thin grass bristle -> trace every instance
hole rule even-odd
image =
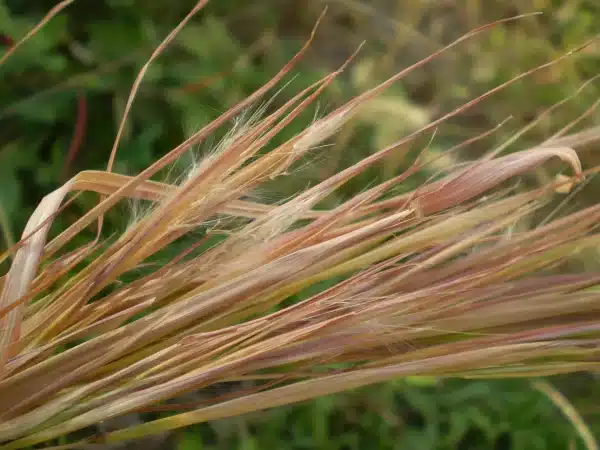
[[[574,146],[599,137],[596,129],[569,135],[570,125],[539,146],[502,156],[505,145],[409,192],[394,191],[429,163],[420,157],[404,172],[328,209],[317,207],[343,185],[401,147],[521,79],[563,60],[568,54],[518,76],[298,194],[272,205],[246,199],[266,182],[284,175],[309,152],[315,151],[384,89],[458,44],[504,21],[481,27],[305,127],[301,133],[265,153],[266,146],[317,99],[354,58],[263,117],[253,116],[176,183],[152,181],[152,177],[266,96],[290,74],[315,35],[273,79],[135,177],[111,172],[123,125],[147,68],[192,15],[208,2],[201,0],[177,29],[167,37],[136,77],[106,171],[83,171],[44,198],[27,224],[22,239],[1,257],[11,259],[10,271],[0,279],[0,449],[17,449],[45,442],[131,412],[168,409],[166,401],[222,383],[253,382],[252,390],[237,390],[230,398],[210,397],[178,414],[85,439],[75,445],[122,441],[202,422],[296,402],[395,378],[416,375],[448,377],[524,377],[599,369],[600,273],[556,274],[555,268],[579,253],[599,246],[600,204],[563,216],[556,211],[535,227],[519,226],[540,212],[558,192],[570,192],[585,175]],[[84,245],[74,248],[72,241],[116,206],[133,199],[153,204],[119,235],[104,237],[100,231]],[[98,203],[64,231],[50,238],[50,225],[72,196],[86,191],[101,194]],[[562,163],[566,170],[551,183],[523,191],[504,185],[552,160]],[[187,248],[159,264],[152,258],[186,238]],[[308,293],[322,282],[329,287]],[[48,15],[48,21],[68,0]],[[527,125],[514,139],[531,129]]]

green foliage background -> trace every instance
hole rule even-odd
[[[330,10],[309,56],[275,101],[275,105],[344,61],[363,39],[367,42],[355,63],[330,90],[319,107],[326,111],[426,55],[477,25],[523,12],[541,11],[546,14],[501,26],[445,55],[390,90],[385,97],[287,182],[269,187],[266,197],[293,192],[364,156],[469,99],[527,69],[547,61],[580,44],[598,32],[600,10],[595,1],[567,0],[510,1],[468,0],[454,2],[337,0],[330,2]],[[78,0],[17,52],[0,70],[0,227],[3,232],[0,248],[16,239],[39,200],[79,170],[104,168],[135,75],[157,45],[195,3],[189,0]],[[455,381],[410,379],[240,418],[193,427],[172,436],[172,447],[184,450],[216,448],[265,449],[549,449],[582,448],[575,431],[554,405],[526,381]],[[152,66],[137,97],[118,156],[115,171],[133,175],[261,85],[284,64],[304,40],[326,2],[303,0],[213,0]],[[460,156],[469,158],[493,147],[549,106],[569,95],[583,82],[596,74],[600,65],[600,44],[594,43],[580,55],[512,87],[438,130],[431,151],[440,151],[512,117],[503,130]],[[42,0],[0,0],[0,39],[5,47],[26,33],[55,2]],[[591,374],[555,380],[599,436],[598,382]],[[518,147],[541,141],[586,110],[599,96],[594,84],[521,140]],[[346,186],[339,195],[350,196],[372,181],[394,175],[408,161],[393,158]],[[93,198],[81,198],[56,225],[65,227]],[[82,143],[69,153],[77,120],[86,125]],[[281,140],[311,121],[314,110],[292,125]],[[587,165],[599,163],[593,147],[581,151]],[[581,128],[598,122],[596,112],[581,123]],[[108,218],[114,229],[121,226],[122,216]],[[583,196],[572,205],[598,199]],[[211,147],[196,149],[200,154]]]

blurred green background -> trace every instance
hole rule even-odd
[[[544,13],[501,25],[465,43],[406,77],[365,109],[358,119],[343,129],[331,145],[319,150],[293,176],[270,187],[266,197],[291,194],[388,144],[519,73],[557,57],[600,32],[600,7],[596,1],[570,0],[461,0],[361,0],[213,0],[185,29],[152,66],[138,94],[118,154],[115,172],[135,174],[264,83],[297,51],[325,6],[330,7],[312,48],[273,103],[280,104],[314,80],[341,65],[362,41],[367,41],[355,61],[313,109],[279,138],[284,139],[318,116],[421,59],[471,29],[491,21],[531,12]],[[16,240],[38,201],[79,170],[104,168],[134,78],[155,47],[195,4],[190,0],[78,0],[21,48],[0,70],[0,250]],[[308,403],[193,427],[174,434],[159,447],[186,450],[217,448],[264,449],[551,449],[584,448],[574,428],[555,405],[527,381],[477,381],[409,379],[372,387]],[[430,151],[433,155],[510,119],[498,132],[439,163],[447,166],[494,148],[549,107],[571,95],[600,69],[600,42],[594,42],[579,54],[513,85],[437,129]],[[56,2],[43,0],[0,0],[0,52],[26,33]],[[592,83],[510,147],[522,150],[547,138],[592,107],[598,96],[598,87]],[[600,391],[595,375],[575,375],[551,380],[569,398],[596,434],[600,436]],[[411,161],[394,156],[344,187],[339,196],[350,196],[372,182],[394,175]],[[81,199],[58,220],[57,228],[71,222],[90,200]],[[586,166],[600,163],[593,144],[579,149]],[[573,130],[596,125],[600,116],[593,110]],[[579,208],[581,202],[597,201],[593,194],[576,198],[570,207]],[[410,145],[417,149],[428,143],[431,135]],[[117,214],[108,219],[117,229],[122,218]],[[209,143],[196,152],[210,150]]]

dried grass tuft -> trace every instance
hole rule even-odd
[[[600,204],[531,228],[514,226],[533,216],[557,192],[570,190],[584,175],[577,153],[570,147],[590,136],[561,134],[537,147],[500,157],[501,148],[409,193],[398,195],[393,191],[426,165],[419,157],[407,171],[327,210],[315,207],[348,181],[399,148],[521,78],[556,63],[569,55],[527,72],[430,123],[423,128],[291,198],[274,205],[244,200],[265,182],[286,174],[295,162],[322,144],[384,89],[453,46],[496,25],[491,24],[474,31],[306,127],[303,132],[269,152],[262,152],[266,144],[319,97],[346,66],[323,78],[268,115],[246,122],[178,183],[151,182],[151,177],[265,97],[292,71],[313,37],[273,79],[134,178],[110,172],[119,140],[117,136],[107,171],[83,171],[43,199],[27,224],[22,237],[2,258],[13,257],[9,272],[0,280],[0,449],[16,449],[48,441],[95,424],[133,412],[182,408],[166,401],[190,392],[207,391],[204,403],[185,407],[193,410],[94,437],[78,443],[117,442],[193,424],[295,402],[400,377],[415,375],[449,377],[522,377],[599,369],[600,295],[598,273],[557,274],[551,269],[579,252],[599,245]],[[73,240],[121,202],[133,199],[152,202],[152,207],[118,236],[103,239],[101,231],[87,244],[73,248]],[[556,158],[571,170],[552,183],[526,191],[496,189],[506,182],[539,167]],[[71,197],[85,191],[101,194],[100,202],[64,231],[49,239],[50,225]],[[154,256],[184,238],[190,239],[189,248],[160,266],[148,264]],[[238,386],[239,380],[253,381],[253,390],[235,390],[230,399],[210,395],[210,387],[220,382]],[[131,106],[147,65],[136,80],[127,108]],[[306,289],[326,281],[329,287],[309,295]],[[152,56],[151,63],[174,36],[172,32]],[[127,282],[123,278],[144,269],[144,273]],[[188,18],[205,5],[201,0]]]

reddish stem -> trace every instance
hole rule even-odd
[[[87,124],[88,110],[87,100],[82,93],[77,93],[77,114],[74,132],[68,152],[63,170],[63,179],[66,179],[69,175],[72,164],[78,153],[85,137]]]

